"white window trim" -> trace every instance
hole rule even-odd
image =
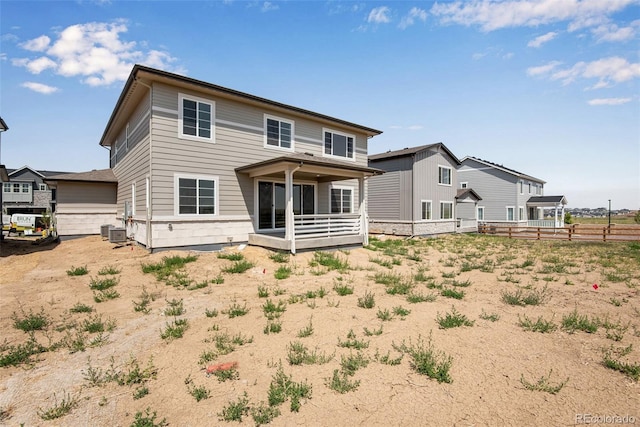
[[[460,188],[463,189],[467,189],[468,187],[468,182],[460,182]]]
[[[524,193],[524,182],[523,180],[519,180],[520,194],[523,195]]]
[[[219,182],[219,176],[192,174],[174,173],[174,216],[178,218],[183,218],[187,219],[190,218],[194,219],[209,218],[213,218],[218,217],[220,213],[219,198],[220,189]],[[214,204],[215,212],[214,214],[179,214],[179,178],[187,179],[206,180],[210,180],[215,182]]]
[[[46,184],[42,183],[38,184],[38,187],[39,191],[47,191],[48,189]]]
[[[479,221],[484,221],[485,219],[485,207],[483,206],[477,206],[476,211],[476,220]],[[481,209],[483,213],[482,218],[481,220],[480,217],[478,214],[478,213]]]
[[[515,221],[515,216],[516,212],[515,210],[515,206],[506,206],[506,212],[505,210],[506,215],[505,220],[509,222],[514,221]],[[512,209],[513,211],[512,219],[509,219],[509,209]]]
[[[208,99],[181,93],[179,93],[178,98],[179,98],[178,111],[178,138],[183,139],[203,142],[203,141],[215,143],[215,121],[216,117],[215,114],[216,108],[215,101]],[[187,135],[183,133],[183,116],[184,112],[183,101],[185,99],[202,103],[209,104],[211,108],[210,138],[191,135]]]
[[[453,178],[452,172],[452,168],[448,166],[440,165],[438,165],[438,185],[447,186],[452,186]],[[449,170],[449,180],[450,182],[448,184],[440,182],[441,178],[441,174],[440,169],[445,169]]]
[[[518,220],[520,221],[524,221],[525,219],[525,207],[523,206],[519,206],[518,209]]]
[[[433,204],[432,200],[421,200],[420,209],[420,216],[421,220],[428,221],[434,220],[433,219]],[[422,209],[424,203],[428,203],[429,209],[429,218],[423,218],[423,207]]]
[[[452,201],[440,201],[439,206],[440,207],[439,212],[439,220],[446,221],[450,221],[455,219],[454,202]],[[442,218],[442,205],[444,204],[450,204],[451,206],[451,218]]]
[[[289,152],[293,152],[295,148],[295,121],[291,120],[272,115],[264,114],[264,121],[263,119],[264,126],[263,147],[270,149],[285,151]],[[289,148],[283,147],[279,145],[277,146],[270,145],[267,143],[268,139],[268,135],[267,134],[268,130],[267,121],[269,119],[290,124],[291,128],[291,147]]]
[[[346,161],[350,161],[355,162],[356,160],[356,150],[357,140],[355,135],[346,133],[341,131],[339,131],[329,128],[322,128],[322,139],[321,137],[322,145],[322,150],[323,156],[335,159]],[[350,138],[349,137],[353,139],[353,158],[347,157],[339,156],[331,154],[326,154],[325,149],[325,132],[341,135],[345,137]]]
[[[350,200],[351,208],[351,212],[347,213],[347,214],[351,214],[358,213],[354,205],[354,199],[355,191],[354,187],[348,186],[337,185],[333,185],[329,187],[328,210],[329,214],[333,214],[331,211],[331,191],[335,189],[338,190],[351,190]],[[343,210],[342,203],[342,195],[341,193],[341,212],[336,214],[345,214],[342,210]]]

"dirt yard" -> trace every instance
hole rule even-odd
[[[339,426],[508,425],[568,425],[615,421],[640,422],[640,244],[518,241],[488,236],[448,236],[443,238],[410,240],[373,239],[369,248],[323,253],[305,253],[279,259],[270,251],[255,247],[229,247],[223,253],[164,252],[151,254],[139,247],[119,247],[92,236],[47,247],[15,244],[5,245],[0,260],[0,425],[126,426],[143,425],[200,426],[222,425],[255,424]],[[198,257],[177,270],[170,270],[168,258]],[[222,271],[245,261],[254,265],[240,273]],[[208,375],[206,367],[235,362],[214,374]],[[67,274],[86,266],[87,275]]]

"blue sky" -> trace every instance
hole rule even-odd
[[[75,172],[108,167],[108,151],[97,144],[133,64],[140,63],[382,130],[383,134],[370,140],[370,154],[443,141],[460,159],[469,154],[546,180],[545,195],[565,194],[571,207],[603,207],[611,199],[613,208],[640,209],[640,0],[630,0],[380,1],[213,1],[0,1],[0,115],[11,129],[2,134],[1,162],[11,169],[27,165],[35,168]]]

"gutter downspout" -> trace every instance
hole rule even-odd
[[[136,77],[134,81],[149,89],[149,157],[148,155],[149,163],[149,169],[148,173],[145,177],[145,191],[147,192],[145,195],[146,211],[145,227],[146,229],[146,247],[151,253],[153,252],[152,235],[153,201],[152,194],[152,170],[151,166],[152,160],[152,146],[153,112],[152,114],[153,106],[153,87],[144,83]]]

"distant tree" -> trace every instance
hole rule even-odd
[[[570,212],[566,212],[564,218],[564,223],[567,224],[572,224],[573,222],[573,218]]]
[[[640,210],[638,210],[635,215],[634,218],[635,223],[636,223],[640,224]]]

